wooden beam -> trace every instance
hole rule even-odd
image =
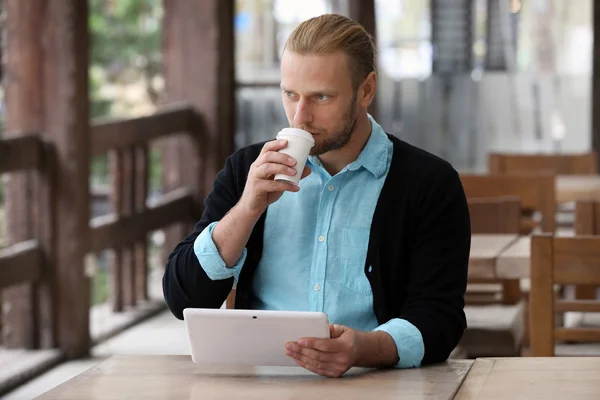
[[[211,151],[206,153],[206,159],[200,159],[196,150],[187,139],[170,139],[163,148],[161,158],[163,165],[163,187],[168,191],[184,186],[192,188],[200,202],[212,188],[212,183],[217,173],[224,165],[226,159],[234,150],[235,119],[234,27],[233,27],[235,11],[234,0],[206,0],[200,1],[164,0],[163,37],[163,52],[166,102],[171,103],[184,101],[192,104],[202,115],[206,128],[207,146]],[[165,254],[169,253],[192,229],[191,224],[176,226],[166,231]]]
[[[332,0],[332,12],[346,16],[360,23],[373,38],[377,44],[376,13],[375,0]],[[377,101],[376,97],[367,111],[376,119],[378,118]]]
[[[135,150],[135,204],[135,213],[144,213],[147,209],[146,201],[148,196],[149,182],[148,183],[149,175],[149,152],[147,146],[138,146]],[[148,236],[146,233],[134,246],[135,284],[135,300],[148,300],[147,280],[148,270],[147,250]]]
[[[123,308],[122,271],[123,267],[122,262],[122,250],[119,248],[112,249],[111,253],[109,269],[109,278],[110,300],[113,312],[121,312]],[[123,152],[119,150],[114,150],[109,153],[109,157],[111,168],[111,175],[113,178],[113,188],[111,196],[112,210],[114,215],[118,217],[121,213],[123,201],[123,191],[124,165]],[[92,244],[94,243],[93,232],[92,230]],[[93,220],[91,223],[93,227]]]
[[[76,0],[46,0],[37,5],[45,11],[39,38],[43,43],[43,92],[44,106],[42,130],[55,142],[58,164],[55,187],[57,199],[56,261],[55,269],[57,287],[56,294],[57,334],[58,344],[69,359],[87,355],[90,344],[89,324],[90,290],[89,280],[84,273],[84,259],[89,243],[89,182],[90,154],[89,91],[88,87],[89,71],[88,1]]]
[[[57,317],[54,292],[56,288],[55,275],[57,234],[56,213],[57,197],[56,199],[57,165],[56,151],[53,144],[44,141],[42,145],[44,161],[42,170],[34,178],[33,194],[34,200],[33,218],[35,229],[35,236],[39,242],[42,250],[42,277],[34,287],[35,291],[34,313],[37,317],[38,345],[42,348],[56,348],[56,322]]]
[[[133,148],[127,148],[123,153],[123,166],[124,164],[122,184],[123,198],[122,207],[119,214],[119,219],[129,217],[134,215],[135,174],[135,162]],[[122,263],[122,276],[123,304],[127,307],[133,307],[135,304],[135,281],[133,259],[133,240],[122,241],[121,255]]]
[[[43,5],[44,1],[38,0],[29,1],[5,0],[2,5],[5,16],[3,57],[5,61],[3,73],[6,105],[5,138],[19,135],[18,132],[43,132],[43,106],[44,98],[41,89],[43,82],[43,57],[41,28],[44,17]],[[29,285],[19,285],[3,290],[2,297],[5,307],[3,307],[3,331],[2,344],[8,348],[35,348],[37,344],[33,286]],[[7,221],[7,245],[15,244],[33,238],[35,229],[32,212],[34,183],[31,172],[10,173],[6,179],[5,194],[5,206]],[[6,163],[10,170],[14,171],[14,167],[25,167],[37,158],[34,152],[27,155],[25,150],[20,150],[18,154],[8,156],[6,160],[2,157],[0,163]]]
[[[376,39],[376,25],[375,0],[331,0],[332,12],[338,14],[343,15],[358,22]]]
[[[600,341],[600,328],[557,328],[555,332],[555,339],[558,341],[581,342],[596,342]]]
[[[348,7],[349,17],[355,20],[361,24],[367,31],[370,34],[376,39],[376,17],[375,0],[348,0],[349,5]]]
[[[41,277],[42,263],[43,257],[41,249],[37,240],[29,240],[0,249],[0,289],[4,289],[15,285],[37,281]]]
[[[126,216],[119,217],[115,214],[111,214],[94,218],[90,222],[92,236],[90,251],[96,253],[109,248],[122,248],[127,244],[137,241],[149,232],[166,227],[177,221],[181,222],[190,220],[196,200],[188,189],[182,188],[166,194],[155,204],[149,206],[147,211]]]
[[[197,112],[188,105],[179,105],[162,109],[151,115],[138,118],[124,120],[104,119],[99,119],[95,120],[91,129],[92,141],[92,155],[98,155],[103,154],[111,150],[123,150],[138,145],[144,144],[153,139],[156,139],[162,136],[189,131],[191,115]],[[202,132],[194,132],[198,137],[202,137]]]
[[[592,78],[592,122],[592,127],[591,131],[592,141],[592,148],[596,153],[600,152],[600,6],[596,1],[592,2],[593,12],[593,55]],[[600,172],[600,162],[598,168],[598,172]]]
[[[16,264],[22,275],[9,273],[5,270],[6,275],[0,280],[0,286],[6,288],[34,279],[11,280],[10,277],[25,276],[34,269],[37,275],[35,277],[36,284],[24,286],[16,289],[22,291],[21,298],[17,298],[12,301],[26,303],[30,310],[29,312],[22,310],[18,312],[30,315],[30,319],[21,317],[21,321],[28,321],[31,325],[16,328],[16,331],[28,330],[32,332],[23,335],[27,340],[26,347],[53,348],[55,344],[52,272],[54,240],[55,233],[54,228],[54,200],[53,182],[55,171],[55,162],[53,148],[42,140],[39,134],[24,134],[0,140],[0,171],[6,173],[22,170],[37,170],[37,174],[30,174],[31,184],[31,198],[28,202],[31,208],[26,210],[33,225],[33,236],[39,239],[35,242],[37,247],[39,262],[33,266],[27,258],[27,254],[21,254],[25,259],[19,259]],[[40,263],[45,267],[41,268]]]
[[[582,300],[560,301],[556,301],[554,309],[557,312],[600,312],[600,302],[594,299],[590,300]]]
[[[7,173],[21,170],[38,169],[42,167],[43,156],[42,151],[42,142],[38,134],[26,134],[22,135],[10,136],[0,140],[0,173]]]
[[[539,235],[533,236],[531,244],[531,283],[530,296],[529,327],[531,346],[531,355],[535,357],[550,357],[554,355],[554,329],[555,317],[551,306],[554,300],[553,281],[554,258],[553,239],[552,235],[548,234]]]
[[[206,121],[207,135],[210,139],[210,147],[214,156],[206,166],[210,183],[206,183],[207,189],[212,187],[212,181],[218,170],[222,168],[225,160],[234,150],[235,116],[234,34],[233,27],[235,6],[233,0],[212,0],[196,1],[164,0],[163,50],[166,99],[168,104],[180,102],[190,103],[196,108]],[[195,174],[189,171],[195,171],[195,166],[198,162],[193,151],[181,141],[178,141],[178,158],[174,160],[167,160],[167,166],[172,161],[178,168],[181,181],[195,186],[198,182]]]

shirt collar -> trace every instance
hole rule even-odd
[[[368,140],[366,144],[356,160],[350,163],[345,169],[353,171],[363,167],[369,171],[377,178],[381,177],[385,173],[386,169],[388,153],[388,147],[391,143],[387,135],[379,124],[373,119],[371,115],[368,115],[372,130]],[[323,166],[317,156],[309,156],[309,160],[313,165]]]

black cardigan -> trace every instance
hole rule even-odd
[[[425,351],[422,365],[445,361],[460,339],[466,327],[464,304],[471,235],[467,201],[457,172],[445,161],[388,134],[394,145],[392,162],[373,216],[365,269],[373,291],[374,309],[378,322],[382,324],[393,318],[402,318],[413,324],[422,334]],[[218,173],[211,192],[206,199],[204,212],[192,233],[176,246],[169,256],[163,279],[164,297],[169,308],[177,318],[183,319],[183,308],[220,308],[232,288],[234,278],[213,281],[205,274],[193,250],[194,241],[203,229],[212,222],[219,220],[240,200],[250,166],[258,156],[264,144],[260,143],[243,148],[229,157],[224,168]],[[264,213],[253,230],[247,245],[247,257],[237,284],[235,308],[248,308],[252,297],[252,280],[255,269],[261,257],[265,215]]]

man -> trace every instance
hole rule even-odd
[[[288,39],[281,61],[282,102],[290,125],[310,132],[316,141],[298,186],[272,179],[278,173],[294,175],[294,160],[279,152],[287,142],[278,140],[243,148],[228,158],[205,202],[205,212],[192,233],[177,246],[170,255],[163,280],[164,296],[171,311],[180,319],[185,307],[219,308],[237,281],[236,308],[323,311],[329,315],[331,339],[306,338],[286,345],[286,354],[304,368],[325,376],[339,377],[351,367],[415,367],[445,360],[461,338],[466,325],[463,309],[470,244],[470,223],[466,199],[457,173],[448,163],[387,134],[366,111],[376,93],[376,52],[373,40],[358,23],[338,15],[325,15],[302,22]]]

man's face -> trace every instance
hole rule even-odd
[[[340,149],[346,145],[352,136],[357,114],[357,98],[352,86],[351,75],[346,54],[341,51],[328,54],[318,55],[310,54],[304,55],[286,50],[283,55],[281,63],[281,83],[283,103],[288,121],[291,127],[299,128],[310,132],[315,140],[315,144],[311,151],[310,155],[320,155],[330,151]]]

